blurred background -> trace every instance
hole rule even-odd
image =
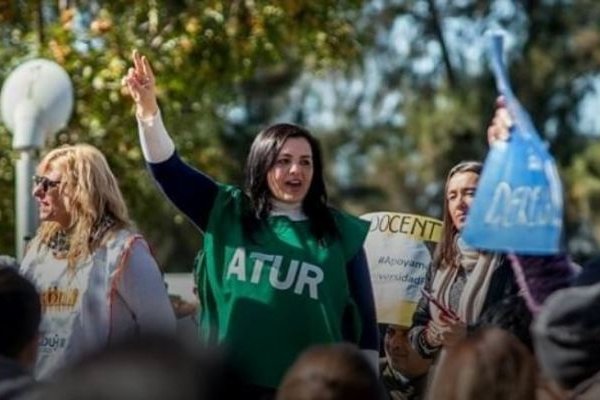
[[[163,119],[183,158],[222,182],[241,184],[245,157],[254,134],[270,123],[285,121],[306,125],[323,143],[331,204],[358,214],[375,211],[411,212],[441,218],[442,181],[451,166],[462,159],[484,159],[487,149],[485,130],[493,114],[496,91],[485,57],[484,32],[498,28],[507,30],[507,59],[515,92],[530,113],[556,160],[564,183],[568,246],[576,261],[583,262],[597,251],[600,232],[600,4],[597,0],[371,0],[323,0],[129,1],[42,1],[0,0],[0,85],[12,70],[27,60],[42,57],[58,62],[72,78],[75,94],[74,110],[67,126],[48,142],[46,149],[66,143],[87,142],[102,149],[117,176],[136,225],[147,238],[164,270],[189,271],[202,240],[198,231],[161,196],[146,170],[139,145],[132,104],[119,83],[129,66],[134,47],[150,58],[156,75]],[[0,122],[0,253],[15,255],[14,153],[8,129]]]

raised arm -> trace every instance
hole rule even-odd
[[[123,80],[135,102],[139,136],[144,157],[154,178],[162,190],[178,209],[184,213],[192,222],[202,230],[206,229],[210,212],[218,191],[216,183],[209,177],[186,164],[178,157],[172,140],[165,129],[157,103],[154,74],[147,58],[134,51],[133,56],[133,67],[129,69],[127,76]]]

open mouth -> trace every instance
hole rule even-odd
[[[285,185],[293,189],[297,189],[302,187],[302,181],[300,180],[296,180],[289,180],[285,182]]]

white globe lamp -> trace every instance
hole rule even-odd
[[[33,236],[37,225],[37,220],[32,197],[32,178],[37,162],[37,151],[43,147],[46,140],[60,130],[67,124],[73,108],[73,87],[69,77],[62,67],[53,61],[42,59],[34,59],[19,65],[4,82],[0,96],[1,117],[4,124],[13,135],[12,146],[19,154],[16,164],[16,248],[17,258],[21,261],[27,240]]]

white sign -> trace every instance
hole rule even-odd
[[[360,218],[370,221],[371,225],[365,244],[365,251],[370,271],[376,305],[378,322],[407,326],[411,325],[412,315],[421,296],[420,290],[423,288],[427,271],[431,263],[433,245],[439,241],[442,229],[442,222],[436,219],[411,214],[386,212],[367,213]]]

